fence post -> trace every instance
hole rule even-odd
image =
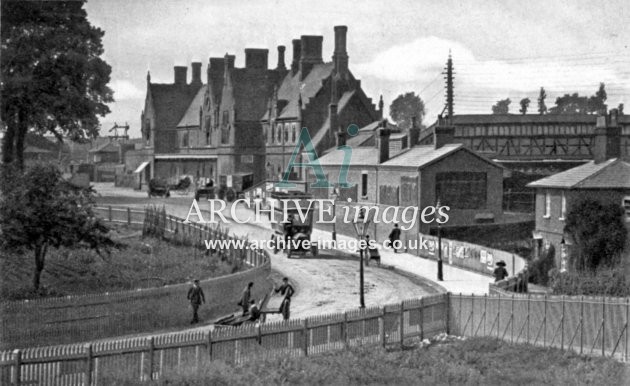
[[[92,384],[92,359],[93,361],[92,352],[92,345],[88,343],[85,347],[85,361],[86,359],[85,366],[84,381],[84,385],[89,386]]]
[[[214,360],[213,359],[212,335],[212,331],[208,331],[207,344],[207,349],[210,361]]]
[[[303,327],[303,333],[302,331],[303,339],[303,347],[304,355],[308,357],[308,347],[309,343],[308,330],[308,320],[304,318]]]
[[[529,340],[530,324],[530,304],[531,294],[529,293],[527,293],[527,320],[526,318],[527,324],[526,339],[526,343],[529,344]]]
[[[154,355],[155,347],[154,337],[152,336],[151,336],[148,341],[147,353],[148,365],[148,376],[145,378],[148,380],[153,380]]]
[[[605,357],[605,335],[606,325],[605,320],[606,322],[605,303],[605,298],[606,297],[602,296],[602,357]]]
[[[565,295],[562,295],[562,307],[561,326],[561,350],[564,350],[564,338],[565,318]]]
[[[382,347],[386,347],[387,342],[385,328],[385,319],[386,311],[385,306],[383,306],[381,316],[380,315],[381,323],[381,339]]]
[[[546,347],[546,337],[547,317],[547,295],[545,292],[544,299],[544,308],[543,327],[543,347]]]
[[[511,329],[511,343],[514,343],[514,307],[515,299],[515,295],[513,292],[511,302],[511,313],[510,317]]]
[[[128,225],[131,225],[131,208],[128,207],[127,210],[127,221]]]
[[[500,319],[501,301],[501,295],[499,291],[497,299],[497,314],[496,318],[497,322],[497,338],[500,338]]]
[[[347,312],[344,312],[344,316],[342,328],[342,337],[344,345],[344,348],[348,348],[349,346],[348,333],[348,317]]]
[[[424,340],[424,300],[423,302],[424,297],[421,297],[420,300],[420,337],[421,341]],[[460,328],[461,326],[461,320],[460,322]],[[461,299],[460,298],[460,303],[461,303]],[[460,310],[461,308],[461,304],[460,305]]]
[[[112,209],[111,204],[108,208],[108,214],[109,222],[112,222]]]
[[[22,357],[21,350],[17,349],[13,352],[14,356],[15,376],[15,384],[18,386],[22,385],[21,384],[21,365]]]
[[[630,343],[629,336],[629,332],[630,324],[629,326],[630,320],[630,298],[628,298],[626,302],[626,324],[625,335],[626,333],[625,349],[624,358],[627,363],[628,360],[628,344]]]
[[[582,295],[582,299],[580,299],[580,354],[581,356],[584,351],[584,295]]]
[[[449,334],[450,334],[450,300],[451,294],[452,293],[448,292],[446,294],[446,311],[445,309],[446,315],[445,319],[446,327],[446,333]]]
[[[400,305],[400,316],[399,314],[400,320],[400,340],[401,350],[404,346],[404,301],[402,301]]]

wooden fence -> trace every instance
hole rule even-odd
[[[217,327],[212,331],[198,331],[129,339],[121,339],[84,345],[69,345],[0,352],[0,383],[19,385],[29,384],[50,385],[96,385],[163,378],[181,372],[192,372],[210,360],[222,360],[229,363],[242,364],[255,358],[300,357],[365,345],[377,345],[402,344],[405,339],[430,337],[447,330],[447,294],[440,294],[381,307],[354,310],[350,312],[317,316],[302,320],[294,320],[237,327]]]
[[[164,329],[186,325],[190,316],[186,295],[189,283],[98,294],[89,294],[19,301],[0,302],[0,349],[7,349],[68,343]],[[268,277],[271,272],[271,265],[266,251],[249,249],[214,252],[223,256],[206,257],[205,252],[200,249],[199,254],[189,258],[225,258],[246,265],[249,269],[225,276],[201,280],[201,285],[208,296],[207,304],[199,310],[202,320],[217,318],[235,309],[242,290],[249,281],[255,282],[253,296],[258,299],[268,293],[271,287]],[[202,248],[204,239],[233,238],[223,230],[184,222],[179,218],[164,214],[158,223],[164,233],[164,238],[177,243],[194,243]],[[145,222],[145,212],[126,208],[105,207],[97,209],[97,215],[107,221],[142,226]]]

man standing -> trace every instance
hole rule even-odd
[[[397,242],[400,238],[401,231],[397,223],[396,223],[389,235],[390,246],[394,251],[394,253],[397,253],[397,248],[395,242]]]
[[[243,311],[242,314],[244,316],[248,313],[250,304],[251,294],[251,287],[252,289],[254,283],[253,282],[249,282],[247,286],[244,290],[241,297],[239,304],[242,308]]]
[[[276,293],[280,292],[284,297],[280,307],[280,311],[283,316],[283,320],[288,320],[290,316],[290,306],[291,298],[295,292],[293,286],[289,282],[287,277],[283,277],[283,284],[279,288],[275,289]]]
[[[198,313],[199,306],[203,303],[205,303],[205,296],[203,291],[199,285],[199,280],[195,279],[193,282],[193,286],[188,290],[187,298],[190,302],[191,306],[193,310],[193,318],[190,324],[194,324],[199,322]]]

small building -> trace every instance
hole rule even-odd
[[[391,131],[382,124],[374,145],[352,148],[352,155],[348,171],[347,181],[355,185],[350,188],[339,188],[339,200],[344,201],[350,198],[352,202],[404,207],[417,207],[421,209],[428,206],[435,206],[439,201],[442,206],[450,206],[448,226],[462,226],[499,221],[502,214],[502,195],[503,167],[460,144],[451,144],[452,128],[442,127],[435,128],[435,142],[431,145],[418,145],[398,151],[390,158],[391,150],[390,143]],[[331,183],[337,183],[341,168],[345,161],[345,153],[336,149],[319,158],[319,162]],[[428,234],[435,225],[422,224],[419,220],[416,231]],[[328,197],[328,189],[310,189],[320,198]],[[311,172],[307,181],[311,184],[315,181],[315,177]]]
[[[556,267],[563,268],[562,253],[564,248],[564,256],[568,256],[570,252],[571,240],[564,232],[566,215],[574,204],[585,199],[595,200],[603,204],[615,203],[625,208],[627,221],[630,221],[630,163],[623,153],[620,140],[621,128],[618,121],[618,110],[612,109],[608,116],[598,116],[593,149],[595,159],[585,164],[551,176],[532,182],[527,186],[536,190],[535,229],[533,236],[536,256],[540,254],[543,249],[553,251]]]

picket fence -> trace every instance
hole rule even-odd
[[[365,345],[404,345],[406,340],[414,337],[422,339],[445,333],[469,337],[481,336],[498,338],[508,342],[571,350],[580,354],[605,356],[628,362],[629,351],[628,323],[630,315],[630,298],[569,297],[520,295],[502,296],[478,296],[446,293],[434,295],[390,305],[312,317],[308,319],[233,327],[216,327],[211,331],[186,332],[130,339],[119,339],[85,345],[71,345],[0,352],[0,383],[19,385],[30,384],[53,385],[97,385],[129,381],[160,380],[179,373],[194,373],[211,360],[220,360],[239,365],[258,358],[298,357],[313,355]]]

